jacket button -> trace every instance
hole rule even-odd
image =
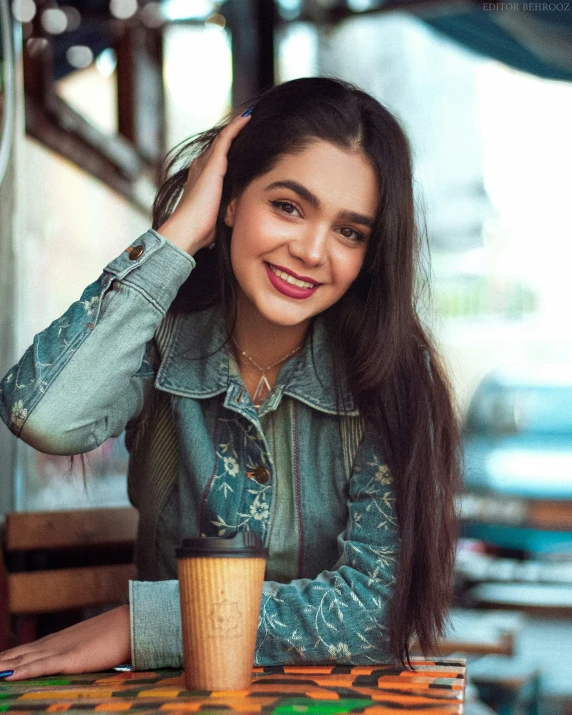
[[[128,249],[129,253],[129,259],[131,260],[135,260],[139,258],[144,252],[144,246],[140,245],[137,245]]]
[[[257,482],[261,484],[265,484],[269,481],[270,475],[269,470],[263,466],[259,466],[254,469],[253,474],[254,478]]]

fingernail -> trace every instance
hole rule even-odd
[[[4,671],[1,671],[0,674],[0,678],[5,678],[10,676],[14,674],[14,670],[8,670]]]
[[[253,107],[250,107],[240,116],[245,117],[252,115]]]

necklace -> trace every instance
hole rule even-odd
[[[271,391],[271,387],[266,375],[269,370],[284,362],[296,353],[300,351],[301,347],[300,345],[281,358],[271,364],[264,367],[259,365],[248,353],[240,348],[234,339],[232,341],[239,353],[249,361],[261,374],[261,376],[251,401],[257,410]]]

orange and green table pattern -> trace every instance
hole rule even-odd
[[[336,713],[403,713],[462,714],[466,669],[464,659],[413,660],[415,671],[393,665],[279,666],[254,668],[252,685],[248,690],[232,692],[188,691],[185,687],[181,672],[172,670],[148,672],[112,672],[92,674],[54,676],[35,680],[0,683],[0,712],[37,713],[65,712],[70,713],[100,712],[116,713],[127,711],[142,713],[230,713],[271,713],[275,715],[332,715]]]

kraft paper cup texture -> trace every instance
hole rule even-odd
[[[255,556],[245,558],[223,557],[190,557],[178,559],[178,569],[183,635],[186,689],[212,690],[242,690],[250,688],[266,562],[264,557]]]

